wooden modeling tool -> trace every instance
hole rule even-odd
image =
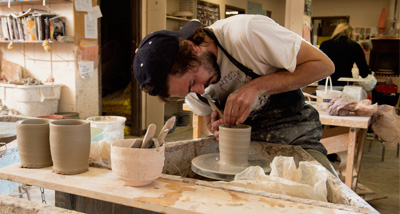
[[[213,111],[217,111],[218,114],[220,119],[223,119],[223,114],[215,104],[209,96],[205,97],[207,98],[207,100]]]
[[[155,133],[156,129],[156,125],[154,124],[150,124],[143,139],[143,141],[141,147],[142,148],[146,148],[148,142],[151,140]]]

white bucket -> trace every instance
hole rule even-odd
[[[123,140],[124,138],[124,130],[126,118],[125,117],[115,116],[97,116],[93,117],[90,117],[85,120],[91,121],[90,122],[92,127],[102,128],[104,131],[104,136],[103,140],[107,142],[109,144],[113,143],[114,141]]]
[[[330,77],[327,77],[326,80],[325,86],[325,90],[316,90],[317,100],[317,107],[323,110],[326,110],[331,100],[335,98],[340,98],[342,92],[337,90],[333,90],[332,87],[332,81]],[[328,79],[330,84],[330,88],[328,91]]]
[[[54,114],[58,109],[58,105],[60,97],[61,89],[61,84],[30,85],[1,84],[0,84],[0,98],[2,101],[2,105],[6,105],[9,109],[13,109],[19,112],[20,114],[34,117],[38,116],[42,116]]]

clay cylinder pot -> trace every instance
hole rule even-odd
[[[135,140],[133,139],[126,139],[113,142],[111,146],[111,166],[113,174],[118,178],[124,181],[124,185],[131,186],[143,186],[148,185],[156,179],[161,176],[164,165],[165,144],[158,148],[130,148],[130,146]],[[137,147],[142,143],[138,142],[142,140],[136,140],[137,145]]]
[[[24,120],[16,121],[17,144],[21,162],[21,167],[28,168],[39,168],[51,166],[53,164],[51,157],[49,141],[49,121],[45,119],[28,119]]]
[[[54,173],[70,175],[82,173],[88,171],[89,166],[90,140],[91,135],[90,130],[90,123],[89,121],[74,119],[67,119],[63,120],[59,120],[50,122],[50,147],[52,156],[53,164],[53,169]]]
[[[224,164],[238,166],[244,166],[248,165],[248,160],[249,152],[251,137],[251,126],[241,124],[231,127],[226,127],[223,125],[219,125],[219,144],[220,158],[219,163]]]

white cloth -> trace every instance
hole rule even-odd
[[[265,75],[273,73],[280,69],[285,69],[292,72],[296,69],[296,56],[299,51],[302,39],[299,35],[281,26],[267,16],[257,15],[237,15],[216,22],[210,26],[216,36],[223,47],[238,61],[260,75]],[[206,88],[205,94],[210,95],[212,99],[225,103],[228,95],[250,80],[243,72],[232,63],[219,48],[217,62],[220,67],[221,73],[221,78],[219,82]],[[209,106],[198,99],[195,93],[191,93],[186,96],[186,102],[195,114],[202,116],[211,114],[212,110]],[[267,102],[267,97],[260,97],[258,104],[253,111],[262,107]]]

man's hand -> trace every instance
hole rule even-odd
[[[217,112],[215,111],[213,111],[211,115],[211,131],[216,138],[218,142],[219,140],[219,125],[223,124],[223,119],[220,119]]]
[[[224,113],[224,124],[229,127],[233,125],[240,124],[244,122],[247,118],[254,107],[261,93],[255,83],[256,79],[242,85],[240,88],[229,95],[225,106]]]

